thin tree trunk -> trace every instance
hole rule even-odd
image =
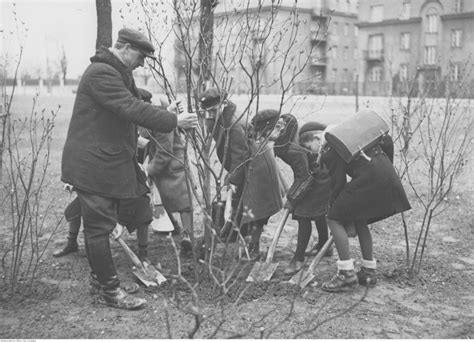
[[[102,46],[108,47],[112,47],[112,30],[111,7],[111,0],[96,0],[97,22],[97,30],[96,49]]]

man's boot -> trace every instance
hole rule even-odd
[[[365,260],[363,259],[361,263],[361,267],[360,271],[357,272],[357,276],[359,284],[365,286],[369,287],[373,287],[375,286],[377,282],[376,272],[376,260]]]
[[[352,259],[349,260],[337,261],[337,266],[338,270],[336,274],[329,282],[323,283],[322,290],[329,292],[346,292],[350,291],[354,289],[358,286],[358,279],[354,270],[354,265]]]
[[[113,278],[109,279],[109,281],[101,284],[99,303],[117,308],[129,310],[133,310],[140,309],[144,307],[147,301],[145,299],[136,297],[129,294],[123,289],[119,286],[114,285],[118,280],[116,276]]]
[[[142,308],[147,303],[145,299],[135,297],[126,293],[120,286],[120,282],[116,274],[116,270],[110,250],[109,236],[107,235],[96,236],[89,239],[85,233],[86,239],[85,237],[86,250],[93,273],[95,274],[100,285],[100,293],[99,302],[102,304],[118,308],[130,310]]]
[[[81,217],[80,216],[74,218],[69,221],[69,230],[68,235],[67,242],[66,246],[62,249],[53,252],[53,256],[56,257],[61,257],[78,251],[78,247],[77,238],[81,223]]]

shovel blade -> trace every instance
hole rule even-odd
[[[272,277],[277,268],[279,263],[278,262],[274,263],[262,262],[256,262],[253,266],[246,280],[248,282],[258,282],[269,281]]]
[[[144,265],[145,274],[146,274],[148,279],[154,279],[152,280],[158,284],[158,285],[163,283],[167,281],[167,279],[152,265],[147,265]]]
[[[289,281],[290,283],[299,285],[301,289],[305,287],[315,278],[315,274],[313,273],[302,269],[292,277]]]
[[[144,269],[137,269],[131,272],[136,276],[136,278],[147,287],[154,286],[158,286],[158,283],[154,281],[150,280],[143,270]]]

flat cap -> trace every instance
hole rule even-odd
[[[324,131],[326,128],[328,126],[319,122],[313,121],[305,124],[300,128],[299,135],[300,136],[306,132],[311,131]]]
[[[218,105],[221,101],[225,94],[222,94],[217,88],[213,87],[211,87],[202,92],[199,96],[199,99],[202,109],[207,110],[212,108]]]
[[[132,46],[139,50],[146,56],[155,59],[154,53],[155,49],[153,45],[149,39],[142,33],[136,30],[128,28],[122,28],[118,33],[118,37],[117,41],[123,43],[128,43]]]

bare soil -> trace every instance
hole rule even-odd
[[[285,281],[290,278],[281,274],[295,248],[296,222],[290,220],[285,228],[275,258],[280,264],[271,281],[262,283],[246,283],[244,279],[252,265],[244,264],[241,278],[226,296],[222,297],[209,279],[204,278],[196,288],[205,318],[195,337],[202,338],[246,337],[251,338],[474,338],[474,296],[472,289],[474,268],[473,239],[474,216],[472,212],[473,192],[466,195],[456,195],[430,233],[423,265],[419,277],[411,279],[407,276],[403,230],[397,216],[373,226],[374,249],[378,262],[379,282],[375,288],[369,289],[361,286],[352,293],[332,294],[322,291],[319,286],[334,274],[336,256],[323,259],[318,268],[315,281],[304,289]],[[105,307],[97,303],[96,297],[88,293],[88,276],[89,268],[81,239],[79,252],[59,259],[53,258],[50,252],[64,244],[64,235],[57,234],[48,256],[40,267],[32,292],[26,296],[21,288],[11,297],[4,288],[1,294],[1,309],[0,338],[186,338],[194,326],[194,317],[182,310],[190,298],[189,290],[182,284],[170,281],[157,288],[141,288],[139,294],[148,300],[147,308],[132,312]],[[169,239],[155,234],[151,236],[151,257],[153,262],[160,262],[164,269],[176,273],[177,262]],[[130,262],[118,245],[113,244],[112,250],[121,280],[134,281]],[[191,282],[194,277],[191,258],[182,258],[182,274]],[[263,238],[265,251],[270,242],[271,234],[279,219],[279,215],[272,218]],[[352,239],[351,244],[355,260],[360,260],[357,239]],[[410,234],[411,241],[415,240],[418,230],[415,224]],[[127,242],[134,250],[136,243],[133,236],[129,236]],[[220,245],[218,254],[224,249]]]

